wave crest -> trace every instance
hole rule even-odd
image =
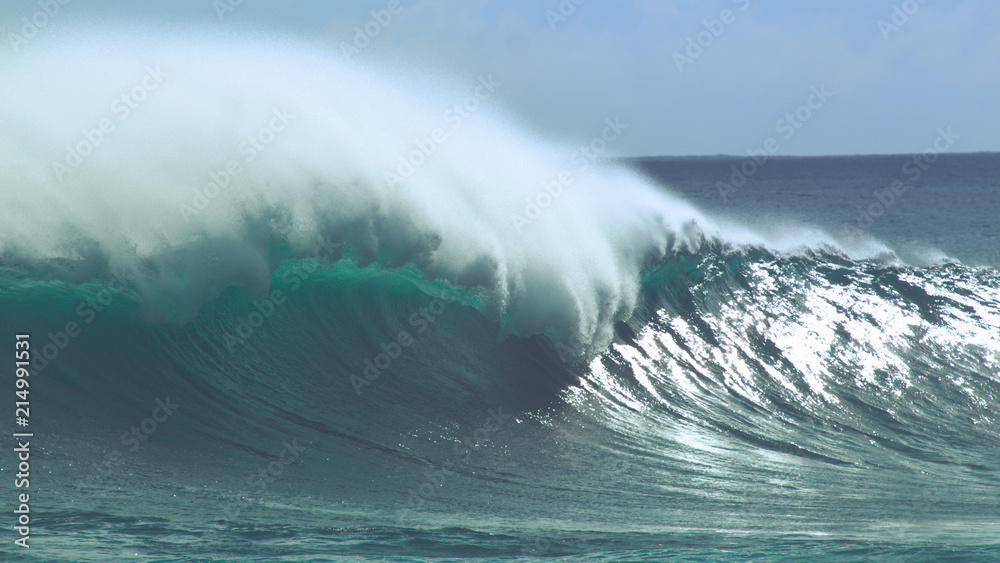
[[[159,320],[185,320],[232,283],[265,293],[271,273],[283,259],[316,254],[320,246],[364,264],[419,267],[425,277],[483,291],[486,312],[515,334],[561,330],[592,343],[610,339],[612,322],[628,317],[636,304],[643,263],[698,240],[708,221],[690,205],[665,193],[631,170],[605,162],[569,159],[574,150],[538,138],[512,125],[497,111],[478,103],[475,112],[447,113],[456,102],[503,86],[487,77],[457,94],[426,94],[423,85],[408,83],[393,72],[364,69],[339,61],[322,47],[243,37],[174,37],[147,30],[138,34],[118,29],[81,33],[34,44],[32,53],[0,65],[0,123],[8,133],[0,142],[6,165],[0,169],[0,203],[17,214],[0,228],[3,262],[57,277],[84,279],[111,271],[134,272],[137,290],[152,304],[149,314]]]

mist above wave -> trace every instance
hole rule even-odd
[[[515,126],[494,108],[504,85],[489,73],[469,80],[465,91],[412,82],[387,69],[364,68],[344,61],[335,48],[252,36],[190,35],[108,28],[82,30],[60,37],[42,37],[17,56],[0,62],[0,152],[0,206],[8,212],[0,230],[3,262],[81,278],[107,271],[136,272],[138,289],[152,302],[167,294],[181,311],[191,312],[233,283],[264,292],[278,260],[291,257],[351,258],[360,264],[417,265],[426,277],[484,291],[487,312],[516,335],[557,329],[592,343],[610,338],[612,321],[627,317],[636,304],[642,264],[687,244],[695,244],[711,223],[691,206],[630,171],[538,137]],[[627,134],[627,125],[611,116],[595,125],[595,139]]]

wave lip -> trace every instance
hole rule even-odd
[[[361,265],[417,266],[427,278],[481,290],[489,313],[515,335],[554,330],[590,341],[608,341],[613,322],[628,317],[635,306],[643,262],[698,240],[685,225],[711,225],[697,210],[624,167],[573,157],[573,150],[544,141],[515,127],[483,101],[459,120],[449,107],[504,87],[487,77],[451,98],[395,76],[341,62],[320,47],[236,36],[177,37],[153,29],[142,33],[114,28],[40,39],[29,53],[0,65],[0,124],[12,133],[0,141],[6,164],[0,171],[0,204],[18,213],[0,228],[0,252],[5,263],[50,276],[84,278],[125,271],[137,276],[136,289],[151,306],[150,318],[190,319],[202,305],[232,283],[266,294],[270,274],[282,260],[314,255],[317,239]],[[165,311],[157,305],[170,302],[176,311]]]

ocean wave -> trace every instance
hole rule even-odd
[[[6,164],[0,172],[0,203],[18,212],[0,227],[2,261],[42,277],[82,280],[121,272],[135,278],[153,319],[181,322],[194,318],[197,309],[234,283],[264,296],[271,273],[283,259],[344,254],[361,265],[418,266],[426,278],[484,290],[491,316],[501,318],[511,334],[531,334],[554,328],[592,342],[607,342],[613,322],[627,318],[635,305],[643,262],[698,242],[697,232],[712,223],[689,205],[622,166],[572,157],[573,150],[540,140],[510,124],[484,100],[472,113],[448,114],[455,103],[499,87],[486,77],[452,99],[441,93],[430,95],[388,72],[377,73],[334,60],[318,47],[261,41],[251,45],[232,38],[180,38],[118,30],[37,42],[30,54],[0,65],[1,124],[12,133],[0,141]]]

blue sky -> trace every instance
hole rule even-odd
[[[68,0],[46,27],[50,34],[81,21],[155,20],[179,28],[261,29],[324,43],[337,58],[376,13],[399,1],[399,8],[364,48],[350,54],[352,60],[457,85],[491,73],[503,85],[496,99],[518,120],[548,136],[582,142],[599,133],[605,118],[620,117],[631,129],[615,147],[622,156],[744,154],[774,137],[780,141],[779,155],[899,153],[918,152],[931,145],[939,128],[950,127],[960,136],[955,151],[1000,151],[1000,2],[989,0],[829,0],[825,1],[703,0],[368,0],[348,1],[181,0],[173,2]],[[12,54],[10,33],[18,33],[23,21],[40,10],[45,1],[4,2],[0,10],[0,29],[5,39],[0,56]],[[788,139],[778,131],[778,121],[797,110],[808,116]],[[803,113],[813,88],[824,88],[834,95]],[[219,16],[221,2],[236,4]]]

